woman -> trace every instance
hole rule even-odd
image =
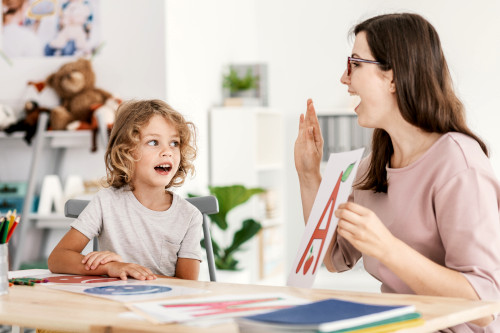
[[[352,268],[362,255],[366,271],[382,282],[382,292],[409,293],[466,298],[476,300],[500,300],[500,262],[500,187],[489,162],[487,146],[466,126],[463,106],[455,94],[438,35],[432,25],[419,15],[402,13],[377,16],[360,23],[354,29],[355,39],[352,54],[340,81],[348,87],[348,93],[361,97],[361,103],[355,108],[360,126],[375,128],[372,140],[372,153],[361,162],[349,202],[340,205],[335,213],[339,219],[337,231],[323,262],[330,271],[342,271]],[[312,101],[309,100],[305,117],[301,114],[298,137],[295,146],[295,163],[299,178],[305,221],[309,215],[321,180],[319,168],[322,155],[323,141]],[[491,316],[451,328],[446,332],[492,332],[500,330],[500,322]]]

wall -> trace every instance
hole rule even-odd
[[[188,1],[167,1],[166,19],[167,31],[167,100],[177,109],[194,121],[198,130],[198,155],[196,161],[196,178],[186,181],[180,192],[206,193],[208,181],[208,111],[210,107],[221,105],[222,99],[221,86],[223,69],[230,63],[243,63],[254,62],[258,57],[256,9],[256,2],[251,0],[232,1],[230,0],[204,1],[186,0]]]

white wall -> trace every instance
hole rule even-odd
[[[230,63],[239,63],[254,62],[258,57],[256,9],[255,1],[249,0],[234,1],[230,0],[206,1],[186,0],[188,1],[167,1],[166,15],[167,35],[166,43],[167,47],[167,99],[171,105],[195,122],[198,130],[198,156],[196,160],[196,177],[191,180],[187,180],[181,191],[197,193],[203,193],[207,191],[208,177],[208,119],[207,115],[210,107],[221,105],[222,100],[221,85],[223,68]]]

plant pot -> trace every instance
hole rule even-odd
[[[229,97],[247,98],[253,98],[257,97],[257,91],[254,89],[249,89],[245,90],[242,90],[231,93],[231,96]]]

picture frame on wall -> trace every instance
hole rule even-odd
[[[268,72],[266,64],[230,64],[226,69],[223,75],[223,80],[222,84],[223,90],[223,102],[224,106],[268,106]]]
[[[97,0],[83,0],[79,1],[65,0],[13,0],[2,4],[2,10],[3,20],[1,38],[1,49],[4,55],[9,58],[26,57],[44,57],[63,56],[88,57],[95,53],[101,43],[100,38],[99,12]]]

